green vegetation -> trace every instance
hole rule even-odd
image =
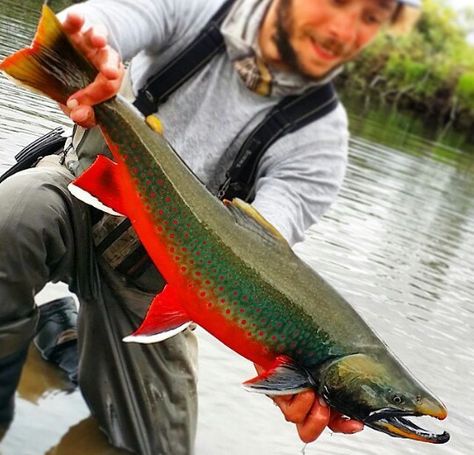
[[[433,126],[445,128],[452,127],[469,135],[470,140],[474,141],[474,48],[467,40],[468,33],[474,32],[474,9],[468,9],[460,16],[438,0],[423,0],[423,14],[414,31],[409,35],[404,37],[382,36],[366,50],[358,60],[349,64],[347,70],[338,82],[343,97],[364,96],[366,103],[377,101],[413,111],[425,117]],[[459,17],[464,18],[461,24]]]

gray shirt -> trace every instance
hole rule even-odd
[[[242,82],[227,54],[223,52],[212,60],[204,69],[178,89],[160,109],[158,114],[164,125],[166,137],[188,165],[211,190],[215,190],[220,184],[240,145],[251,130],[281,98],[275,97],[263,97],[249,90]],[[318,220],[336,198],[345,173],[348,141],[347,118],[344,108],[340,106],[323,118],[278,140],[265,154],[259,165],[256,183],[256,195],[253,206],[280,231],[290,244],[303,240],[305,229]],[[193,40],[224,0],[91,0],[86,3],[74,6],[82,9],[88,22],[104,24],[109,31],[109,41],[120,53],[124,60],[131,60],[130,69],[132,84],[135,93],[149,77],[171,60],[188,44]]]

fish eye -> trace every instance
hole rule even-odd
[[[392,396],[392,402],[397,405],[399,405],[403,403],[404,401],[401,395],[396,394]]]

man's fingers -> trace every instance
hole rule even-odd
[[[118,53],[107,46],[99,51],[97,56],[98,68],[101,73],[108,79],[113,80],[118,79],[122,77],[124,72],[123,65],[120,57]]]
[[[300,393],[291,397],[284,396],[280,397],[274,397],[275,403],[279,406],[287,421],[294,423],[300,423],[304,422],[312,408],[315,398],[315,393],[309,390]]]
[[[71,108],[70,103],[74,101],[79,105],[93,106],[109,99],[117,94],[120,88],[121,79],[109,80],[99,73],[94,82],[93,82],[83,89],[79,90],[70,97],[67,104]]]
[[[62,23],[62,27],[67,33],[72,34],[78,33],[82,28],[84,24],[84,18],[82,14],[78,12],[73,11],[69,11],[65,19]]]
[[[84,40],[86,45],[91,48],[104,48],[107,44],[107,31],[106,27],[100,24],[95,24],[97,25],[92,26],[84,32]]]
[[[330,420],[328,425],[331,430],[335,432],[352,434],[363,430],[364,426],[362,422],[355,420],[350,419],[335,411],[332,411]]]
[[[99,74],[95,81],[84,89],[77,92],[68,99],[67,103],[67,107],[70,111],[69,117],[76,123],[84,127],[88,128],[95,125],[95,117],[94,112],[91,106],[98,104],[116,95],[120,87],[121,79],[110,81]]]
[[[70,118],[76,123],[85,128],[90,128],[96,125],[94,110],[89,106],[82,105],[78,107],[71,110],[69,114]]]
[[[305,443],[310,443],[317,439],[327,426],[330,419],[330,408],[321,400],[315,400],[304,422],[297,424],[297,429],[300,439]]]
[[[90,107],[114,97],[118,93],[124,74],[124,68],[118,53],[107,44],[107,28],[99,23],[92,26],[87,25],[82,14],[73,10],[68,12],[62,24],[64,29],[77,48],[81,50],[84,54],[99,71],[94,81],[86,87],[73,94],[67,102],[67,111],[71,119],[76,123],[85,127],[94,126],[95,122],[94,110]]]

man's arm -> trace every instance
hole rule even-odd
[[[318,121],[280,139],[266,152],[259,165],[255,186],[256,190],[255,198],[252,205],[272,224],[276,227],[291,245],[304,239],[304,231],[317,222],[334,202],[342,184],[346,169],[348,149],[348,129],[347,118],[344,108],[340,105],[332,112]]]
[[[177,42],[184,43],[192,38],[189,31],[193,29],[191,25],[195,21],[207,21],[209,15],[220,6],[223,0],[162,0],[158,1],[144,0],[90,0],[86,2],[72,6],[58,14],[59,19],[75,43],[91,60],[100,71],[94,83],[73,95],[68,102],[68,109],[64,111],[78,124],[87,128],[94,126],[95,122],[92,106],[112,97],[117,94],[124,74],[122,61],[127,61],[142,51],[152,59],[158,61],[163,50]]]
[[[168,25],[175,15],[173,9],[173,2],[165,0],[161,2],[152,2],[144,0],[122,0],[118,1],[104,0],[97,1],[92,0],[79,5],[74,5],[61,12],[58,16],[65,30],[78,48],[86,55],[99,71],[98,75],[92,84],[71,96],[63,110],[76,123],[86,128],[94,127],[95,123],[95,117],[92,107],[116,95],[120,88],[125,73],[122,61],[132,57],[142,50],[158,47],[157,43],[161,41],[165,45],[167,36],[171,36],[173,32]],[[162,9],[161,15],[157,9]]]

